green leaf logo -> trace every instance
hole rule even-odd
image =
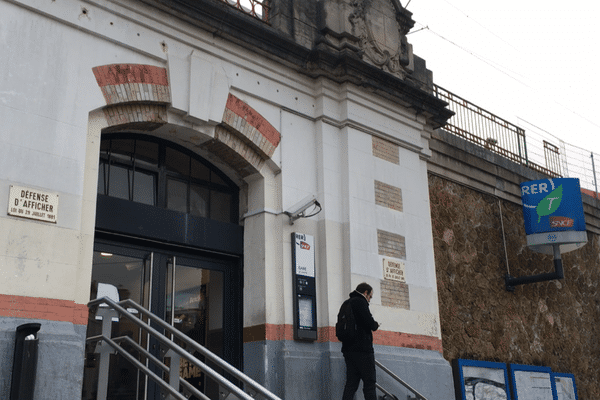
[[[538,224],[540,221],[542,216],[546,216],[551,214],[555,212],[559,208],[562,198],[562,185],[560,185],[543,199],[539,203],[536,208],[536,211],[538,215]]]

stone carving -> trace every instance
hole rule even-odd
[[[360,47],[363,53],[363,58],[382,69],[403,79],[409,71],[408,67],[411,61],[412,52],[405,36],[414,25],[410,12],[402,7],[398,0],[351,0],[353,11],[348,17],[352,25],[352,34],[360,39]]]

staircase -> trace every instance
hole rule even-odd
[[[95,353],[99,355],[98,386],[96,400],[107,400],[110,354],[118,354],[132,364],[150,380],[160,387],[163,397],[168,400],[187,400],[192,396],[202,400],[212,400],[179,376],[179,366],[182,358],[205,374],[219,385],[219,400],[252,400],[256,399],[277,400],[281,399],[243,373],[160,318],[135,302],[129,299],[117,302],[106,296],[88,303],[88,307],[95,312],[96,318],[103,320],[101,334],[87,339],[88,343],[95,343]],[[127,318],[159,343],[162,357],[158,358],[128,336],[111,337],[112,322],[120,318]],[[376,366],[411,392],[417,397],[408,396],[406,400],[428,400],[377,360]],[[377,383],[377,387],[383,394],[379,400],[401,400]],[[210,363],[222,371],[221,374],[206,364]],[[202,355],[203,361],[193,355],[190,351]],[[174,340],[185,345],[186,349],[177,344]],[[239,386],[230,381],[239,381]],[[154,327],[164,330],[164,334]],[[230,379],[224,378],[226,374]]]
[[[416,396],[414,397],[408,395],[406,400],[427,400],[424,396],[417,391],[386,367],[377,360],[375,360],[375,364],[385,373],[395,380]],[[380,397],[380,400],[401,400],[396,396],[394,395],[377,383],[376,386],[384,395]]]
[[[99,355],[99,364],[97,400],[107,400],[110,355],[116,353],[131,363],[149,379],[158,385],[167,400],[186,400],[192,395],[201,400],[212,400],[179,376],[179,365],[182,358],[219,384],[219,400],[252,400],[256,399],[277,400],[281,399],[216,355],[194,341],[149,311],[130,299],[116,302],[107,297],[91,301],[87,306],[94,311],[97,318],[102,318],[102,335],[87,338],[88,343],[96,343],[95,353]],[[111,325],[113,320],[124,317],[128,319],[160,343],[162,357],[158,358],[127,336],[111,338]],[[222,370],[222,374],[207,365],[208,361]],[[198,352],[206,361],[201,360],[187,350]],[[240,382],[240,386],[233,383],[222,375],[227,375],[232,380]],[[166,333],[164,335],[152,326],[157,326]],[[174,341],[185,344],[186,350]],[[145,363],[139,360],[144,359]]]

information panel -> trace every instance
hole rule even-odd
[[[552,375],[554,379],[557,395],[557,400],[578,400],[577,390],[576,389],[575,378],[573,374],[557,373],[553,373]]]
[[[556,400],[556,390],[551,375],[551,368],[547,367],[540,367],[524,365],[510,364],[511,378],[515,396],[515,400]]]
[[[471,360],[459,359],[453,363],[455,380],[457,392],[457,399],[464,400],[510,400],[510,395],[508,385],[508,374],[506,364],[492,362]]]
[[[317,335],[316,284],[315,275],[315,256],[314,237],[301,233],[292,233],[292,255],[294,290],[294,309],[295,317],[294,338],[298,340],[317,340]]]

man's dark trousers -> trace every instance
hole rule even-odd
[[[344,357],[346,365],[346,386],[345,386],[342,400],[353,400],[355,392],[357,391],[361,378],[363,381],[363,391],[365,400],[376,400],[376,375],[374,354],[367,352],[345,352]]]

